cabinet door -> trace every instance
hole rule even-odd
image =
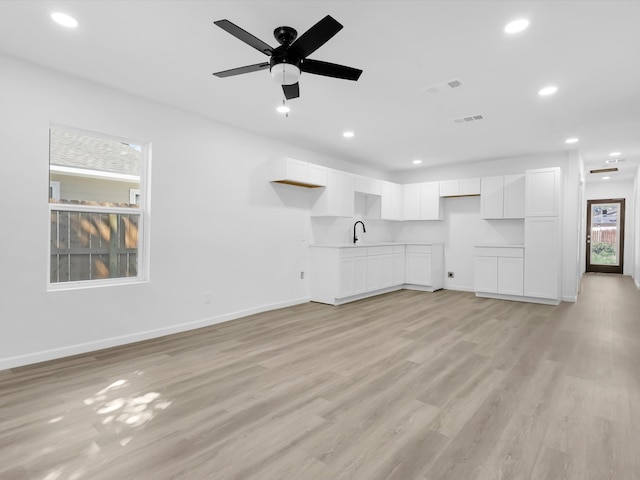
[[[309,183],[314,185],[325,186],[327,185],[327,169],[326,167],[313,164],[308,164],[309,174]]]
[[[366,256],[360,256],[358,257],[349,257],[340,259],[340,277],[339,296],[342,298],[366,292]]]
[[[390,182],[382,182],[381,215],[381,219],[386,220],[402,220],[403,214],[403,203],[404,190],[403,185],[397,184]]]
[[[415,252],[407,251],[406,258],[406,266],[405,271],[406,283],[410,284],[426,286],[431,286],[432,284],[431,272],[432,268],[432,254],[430,253]]]
[[[393,253],[393,285],[401,285],[405,283],[405,253],[404,252],[400,253]]]
[[[499,257],[497,267],[498,277],[497,292],[503,294],[522,296],[523,292],[524,273],[523,258],[519,258]]]
[[[525,176],[521,174],[519,175],[508,175],[504,176],[504,218],[525,218]]]
[[[558,217],[535,217],[525,219],[524,279],[524,296],[552,299],[559,299],[559,254],[560,250]]]
[[[293,181],[297,181],[305,183],[309,182],[308,165],[310,165],[306,162],[290,158],[286,158],[286,172],[287,178]]]
[[[373,291],[382,288],[382,275],[383,277],[382,268],[382,259],[383,255],[375,255],[366,257],[366,291]]]
[[[474,287],[476,292],[497,293],[498,291],[498,257],[488,257],[476,256],[474,259]]]
[[[421,184],[407,184],[403,186],[404,192],[404,202],[403,209],[404,211],[403,220],[420,220],[421,204]]]
[[[442,212],[440,194],[440,187],[439,182],[428,182],[420,184],[420,219],[425,220],[442,220]]]
[[[455,196],[459,195],[459,180],[451,180],[447,181],[439,181],[439,195],[444,197],[451,196]]]
[[[503,182],[504,178],[501,176],[494,176],[492,177],[483,177],[481,181],[481,218],[488,219],[494,219],[503,218],[503,206],[504,202],[503,193]]]
[[[481,183],[480,178],[470,178],[466,179],[459,179],[459,195],[465,196],[468,195],[481,195]]]
[[[353,295],[355,290],[354,284],[355,272],[355,258],[344,258],[340,259],[339,280],[339,297],[347,297]]]
[[[560,194],[560,169],[557,167],[542,169],[528,170],[524,173],[526,177],[525,181],[526,217],[538,216],[557,216]]]

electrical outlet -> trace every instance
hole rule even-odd
[[[449,278],[454,278],[454,272],[447,272],[448,279]]]
[[[304,279],[305,273],[306,272],[302,271],[300,273],[300,278],[301,280]]]
[[[205,304],[210,304],[212,301],[212,296],[211,292],[207,291],[208,292],[204,292],[203,296],[203,300]]]

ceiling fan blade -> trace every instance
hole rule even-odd
[[[243,74],[265,69],[271,65],[267,62],[266,63],[262,63],[245,66],[219,72],[213,73],[213,75],[221,78]]]
[[[305,59],[301,64],[300,68],[303,72],[320,75],[343,79],[356,81],[362,73],[362,70],[351,67],[310,59]]]
[[[215,21],[214,24],[226,31],[240,40],[268,56],[273,55],[273,48],[264,42],[243,29],[234,24],[228,20],[224,19],[223,20]]]
[[[312,53],[324,44],[344,27],[332,17],[327,15],[304,33],[292,44],[302,55],[302,57],[306,57]]]
[[[283,91],[286,99],[289,100],[300,97],[299,96],[299,85],[300,84],[296,83],[295,84],[287,85],[282,85]]]

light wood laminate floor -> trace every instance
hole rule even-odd
[[[625,480],[640,479],[640,293],[627,276],[586,275],[578,303],[549,306],[477,298],[471,293],[443,291],[432,294],[405,290],[337,307],[310,303],[168,337],[51,362],[0,372],[0,478],[4,480],[154,479],[277,480],[369,480],[608,479]]]

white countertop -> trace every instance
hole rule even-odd
[[[377,242],[349,244],[311,244],[310,247],[329,248],[349,248],[368,247],[386,246],[390,246],[417,245],[437,245],[443,242],[423,242],[417,241],[415,242]]]

